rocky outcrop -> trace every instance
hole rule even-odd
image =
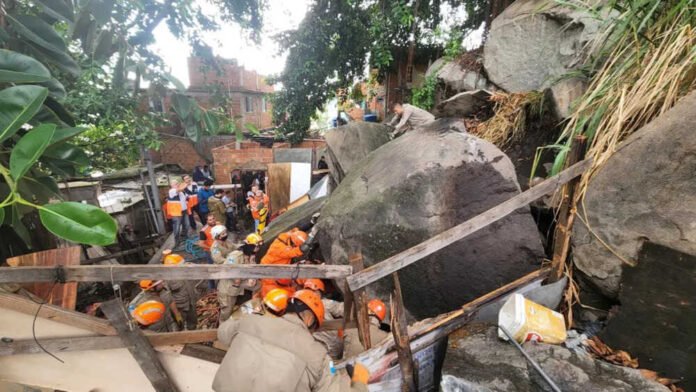
[[[485,90],[477,90],[475,91],[471,91],[459,93],[448,99],[438,104],[433,111],[434,116],[437,118],[450,117],[457,117],[462,118],[474,115],[482,109],[494,105],[489,100],[491,93]]]
[[[558,107],[558,111],[563,117],[568,114],[568,105],[580,94],[584,91],[584,86],[576,83],[571,86],[559,79],[582,64],[588,42],[595,37],[599,29],[601,21],[580,10],[567,8],[545,0],[517,0],[493,21],[484,48],[484,66],[489,80],[495,85],[509,92],[522,92],[547,89],[557,83],[562,83],[552,94]]]
[[[441,392],[531,392],[550,390],[549,386],[511,343],[501,341],[497,336],[496,328],[484,325],[469,325],[463,330],[450,336],[442,373]],[[524,348],[563,392],[607,391],[620,392],[642,391],[647,392],[665,392],[670,390],[659,383],[644,378],[639,370],[616,366],[593,358],[588,354],[574,352],[561,346],[545,344],[525,343]]]
[[[513,165],[504,153],[490,143],[466,133],[462,122],[444,118],[407,133],[377,149],[353,169],[332,194],[322,212],[318,237],[325,260],[335,264],[347,264],[349,253],[361,252],[367,267],[446,230],[520,193]],[[407,309],[416,317],[428,317],[456,308],[469,301],[521,276],[537,267],[543,254],[540,238],[528,208],[520,209],[506,218],[404,269],[399,272]],[[384,279],[368,288],[388,299],[391,279]]]
[[[326,133],[325,138],[327,144],[328,162],[330,171],[333,178],[336,183],[340,183],[353,167],[365,158],[368,154],[389,141],[391,129],[386,125],[367,122],[353,122],[348,124],[334,129]]]
[[[448,60],[441,57],[431,65],[426,72],[426,76],[436,73],[439,81],[443,83],[447,91],[455,93],[483,89],[490,89],[490,85],[488,81],[480,72],[471,70],[464,67],[456,60]]]
[[[676,106],[628,138],[592,179],[585,196],[584,209],[580,211],[581,216],[587,217],[589,228],[576,219],[573,236],[573,254],[575,264],[605,295],[616,297],[619,291],[624,263],[615,253],[632,263],[636,262],[637,255],[644,239],[690,254],[696,254],[696,133],[696,93],[692,93],[679,101]],[[602,241],[611,248],[613,252],[603,245]]]

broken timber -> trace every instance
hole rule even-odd
[[[410,345],[410,341],[407,328],[407,324],[403,299],[398,273],[393,273],[394,287],[391,311],[391,327],[402,375],[402,391],[407,392],[414,392],[418,390],[416,382],[417,378],[414,372],[417,368],[414,364],[413,356]]]
[[[557,188],[583,173],[591,165],[592,159],[587,159],[572,166],[562,172],[490,209],[409,249],[388,258],[346,278],[350,289],[354,291],[364,287],[386,276],[418,261],[453,243],[462,239],[505,217],[519,208],[523,207],[547,194],[554,192]]]
[[[350,275],[352,271],[351,266],[331,265],[270,265],[240,264],[230,265],[187,264],[177,266],[155,265],[119,265],[85,266],[39,267],[4,267],[0,269],[0,283],[53,282],[57,280],[57,271],[61,269],[66,282],[136,281],[141,279],[164,280],[240,279],[287,278],[295,279],[301,278],[342,279]]]
[[[353,302],[353,306],[355,310],[355,315],[357,323],[359,339],[365,349],[370,349],[372,344],[371,340],[369,324],[369,313],[367,305],[367,294],[363,288],[352,292]],[[363,259],[361,254],[355,254],[350,257],[349,261],[354,271],[361,271],[364,267]]]
[[[156,392],[176,392],[178,390],[164,368],[158,357],[156,352],[140,329],[131,325],[123,305],[118,299],[114,299],[101,304],[101,309],[110,321],[118,333],[120,337],[151,383]]]

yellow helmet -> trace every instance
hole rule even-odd
[[[263,300],[266,307],[270,309],[277,314],[283,314],[286,310],[290,294],[288,291],[280,288],[275,288],[267,293]]]
[[[245,240],[246,243],[252,245],[256,245],[263,241],[262,237],[258,234],[256,233],[252,233],[247,236]]]

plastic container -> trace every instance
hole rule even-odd
[[[377,114],[366,114],[363,116],[363,120],[366,122],[375,122],[375,124],[378,120]]]
[[[503,327],[520,343],[528,341],[536,341],[554,344],[559,344],[565,341],[567,336],[566,333],[565,320],[561,314],[527,299],[522,294],[512,294],[499,311],[498,324]],[[501,339],[507,340],[506,336],[500,328],[497,333]]]

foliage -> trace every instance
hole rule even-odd
[[[689,1],[679,0],[660,1],[656,0],[635,1],[621,0],[612,0],[607,5],[615,11],[615,16],[608,18],[601,9],[583,8],[600,20],[606,19],[602,32],[595,40],[589,52],[595,54],[587,62],[587,73],[592,77],[588,90],[574,105],[574,112],[567,124],[561,137],[555,145],[546,147],[559,150],[554,166],[554,173],[562,168],[573,137],[577,135],[585,135],[588,139],[588,156],[593,158],[593,168],[584,175],[581,183],[582,195],[589,181],[599,168],[604,165],[616,149],[617,144],[673,106],[677,100],[696,87],[696,34],[693,23],[696,18],[696,10]],[[562,4],[587,7],[579,2],[567,2]]]
[[[494,104],[493,110],[494,114],[491,118],[477,125],[475,130],[471,129],[469,131],[482,138],[489,141],[499,147],[504,148],[524,137],[525,131],[531,117],[532,120],[541,118],[544,105],[544,93],[535,91],[524,93],[505,93],[499,92],[492,95],[490,99]]]
[[[428,75],[425,79],[422,86],[417,88],[412,89],[411,96],[411,104],[420,108],[427,110],[431,110],[435,103],[435,98],[438,82],[438,72],[436,71]]]
[[[428,0],[412,1],[407,0],[381,1],[362,0],[354,1],[338,1],[318,0],[311,7],[298,29],[285,33],[278,37],[279,45],[289,51],[284,72],[274,80],[283,84],[283,89],[276,94],[274,101],[274,118],[280,127],[280,131],[294,142],[302,140],[308,130],[311,119],[335,93],[340,88],[346,88],[362,77],[367,66],[378,69],[381,76],[392,65],[394,49],[408,47],[412,37],[419,42],[428,39],[442,22],[440,15],[442,4],[446,3],[453,7],[464,6],[470,13],[465,25],[459,26],[462,36],[481,25],[487,9],[487,1]],[[420,101],[426,106],[428,93],[424,91]]]

